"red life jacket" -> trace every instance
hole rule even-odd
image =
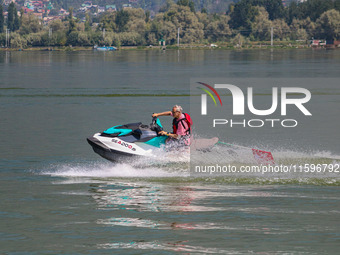
[[[180,119],[173,118],[173,134],[176,134],[177,132],[178,126],[180,122],[181,124],[182,126],[183,124],[183,128],[185,128],[186,135],[190,134],[191,132],[191,126],[193,123],[191,118],[189,114],[185,113],[183,113],[185,117]],[[183,122],[186,122],[187,124],[187,129],[185,126]]]

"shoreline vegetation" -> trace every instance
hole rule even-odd
[[[272,49],[306,49],[310,48],[319,49],[340,49],[340,47],[335,45],[324,45],[312,46],[308,41],[304,42],[288,41],[282,42],[278,41],[274,41],[272,46],[270,41],[266,41],[256,42],[256,41],[241,46],[225,43],[216,43],[212,46],[203,44],[186,44],[161,46],[157,45],[141,46],[120,46],[116,51],[137,50],[239,50]],[[35,46],[22,48],[18,47],[17,48],[11,47],[1,47],[0,52],[9,51],[93,51],[96,49],[92,46],[74,46],[70,45],[68,46]]]
[[[63,51],[92,50],[94,45],[103,46],[113,46],[120,50],[177,49],[242,49],[287,48],[330,47],[334,48],[340,46],[340,0],[310,0],[297,4],[293,1],[288,7],[284,7],[281,0],[271,0],[269,5],[267,0],[242,0],[229,6],[228,10],[221,14],[215,13],[210,14],[205,10],[196,11],[192,0],[180,0],[176,2],[169,0],[154,17],[150,17],[150,13],[140,8],[123,9],[113,12],[105,12],[95,17],[87,12],[82,23],[72,8],[69,9],[69,14],[62,19],[57,19],[45,24],[32,14],[25,14],[21,8],[20,16],[13,1],[7,9],[8,13],[6,24],[4,18],[0,16],[0,50],[6,50],[10,48],[14,50],[56,50]]]
[[[286,42],[274,41],[272,46],[270,41],[262,41],[258,42],[256,41],[240,46],[236,46],[232,44],[223,42],[224,43],[217,43],[212,45],[198,44],[180,44],[179,47],[176,45],[158,46],[160,45],[155,46],[151,45],[147,46],[120,46],[116,51],[128,51],[135,50],[133,51],[144,50],[142,51],[151,50],[246,50],[269,49],[306,49],[310,48],[317,49],[340,49],[340,47],[332,45],[328,45],[314,46],[307,42],[285,41]],[[92,46],[39,46],[35,47],[17,48],[0,48],[0,52],[3,51],[95,51],[95,48]]]

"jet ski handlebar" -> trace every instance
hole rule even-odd
[[[158,117],[153,117],[152,119],[152,123],[150,125],[150,129],[158,133],[163,130],[163,128],[160,124],[159,126],[160,123],[158,119]]]

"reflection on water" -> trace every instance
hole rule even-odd
[[[98,189],[93,189],[96,194],[92,196],[96,201],[98,205],[98,208],[108,210],[117,210],[121,209],[139,211],[137,212],[150,211],[158,212],[167,211],[165,212],[176,211],[180,212],[189,211],[209,211],[218,210],[215,208],[202,207],[191,203],[194,199],[198,199],[197,195],[191,187],[182,187],[158,185],[156,186],[146,183],[142,185],[135,186],[135,184],[124,183],[123,188],[119,189],[118,188],[112,189],[112,185],[116,187],[116,184],[104,185],[99,185]],[[205,196],[201,192],[200,196]]]
[[[136,242],[124,243],[111,243],[98,245],[98,248],[105,249],[124,249],[147,250],[157,250],[170,251],[182,253],[183,252],[187,253],[188,252],[196,254],[215,254],[217,253],[222,254],[244,254],[243,252],[239,252],[234,249],[230,249],[228,250],[224,249],[212,248],[208,248],[200,246],[194,246],[186,244],[189,241],[167,242],[161,242],[155,241],[151,242],[137,241]]]
[[[213,185],[213,187],[192,185],[188,186],[167,185],[141,182],[143,183],[108,183],[98,184],[90,190],[99,210],[125,210],[139,212],[196,212],[241,211],[245,213],[249,213],[250,218],[252,213],[270,213],[275,212],[296,213],[297,211],[286,210],[282,211],[276,208],[252,206],[246,207],[243,203],[240,207],[234,204],[234,198],[251,199],[264,199],[264,198],[276,200],[277,199],[322,199],[322,196],[319,197],[315,195],[311,196],[297,193],[293,195],[275,191],[272,186],[258,188],[250,186],[240,188],[236,186]],[[215,200],[231,201],[231,206],[220,206]],[[309,211],[298,211],[299,214],[310,213],[314,213]],[[339,197],[328,197],[328,199],[339,200]],[[318,213],[324,213],[319,208]]]
[[[207,185],[196,183],[187,184],[183,183],[173,183],[115,180],[91,185],[90,193],[96,204],[98,210],[105,212],[106,217],[97,218],[96,224],[121,231],[131,231],[135,234],[129,236],[131,241],[126,243],[127,239],[98,244],[98,249],[168,251],[200,253],[244,254],[261,251],[265,254],[291,253],[299,248],[302,252],[311,251],[315,248],[320,236],[330,235],[331,239],[327,242],[331,247],[336,243],[338,230],[332,219],[339,217],[340,211],[337,205],[340,199],[335,194],[336,190],[329,189],[327,194],[316,194],[300,187],[228,185]],[[252,242],[261,242],[266,248],[254,246],[248,249],[244,248],[244,238]],[[302,248],[298,245],[302,242],[311,242],[310,246]],[[176,240],[171,239],[172,235],[176,233]],[[277,251],[277,246],[282,246],[281,250]],[[291,246],[285,245],[287,241]],[[300,203],[298,208],[295,203]],[[154,233],[149,235],[145,233]]]

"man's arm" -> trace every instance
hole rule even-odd
[[[154,113],[153,112],[152,117],[167,116],[170,116],[171,115],[171,111],[165,111],[167,112],[158,113]]]
[[[170,133],[165,131],[161,131],[157,134],[162,135],[164,135],[177,139],[179,138],[179,135]],[[172,112],[170,111],[165,111],[167,112],[157,113],[153,113],[152,117],[167,116],[171,116],[172,114]]]
[[[180,135],[175,134],[164,131],[161,131],[157,134],[161,135],[165,135],[173,138],[178,139],[180,138]]]

